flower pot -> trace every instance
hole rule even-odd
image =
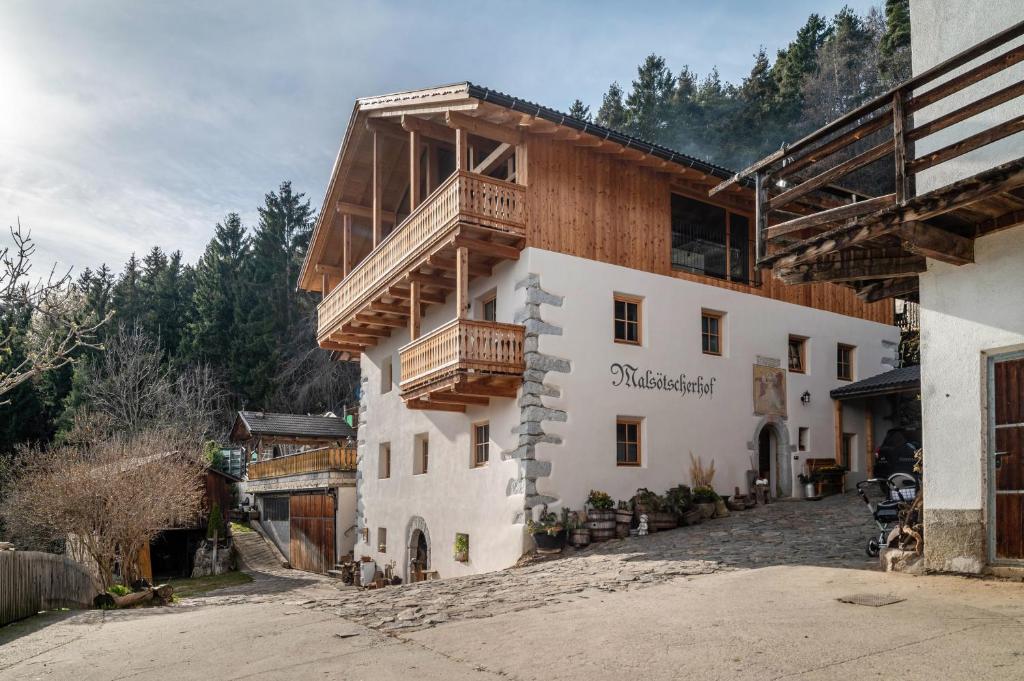
[[[617,512],[614,509],[600,510],[591,509],[587,511],[587,520],[590,521],[600,522],[607,521],[616,521]]]
[[[533,535],[538,551],[545,552],[560,552],[566,544],[567,534],[566,530],[563,529],[553,535],[546,532],[536,532]]]
[[[715,505],[712,501],[707,503],[697,503],[696,506],[699,511],[701,515],[702,519],[709,519],[715,516]]]
[[[812,482],[807,482],[809,483],[804,483],[804,497],[808,499],[812,499],[817,497],[816,483]]]
[[[633,512],[630,510],[617,509],[615,513],[615,518],[617,523],[622,523],[631,524],[633,517]]]
[[[745,499],[734,497],[729,499],[726,503],[727,508],[732,511],[737,511],[746,510],[747,506]]]
[[[661,531],[671,529],[678,527],[678,520],[674,514],[669,512],[658,512],[649,514],[649,527],[654,527],[657,531]]]
[[[630,536],[631,527],[630,523],[625,523],[617,522],[616,525],[616,537],[620,539]]]
[[[578,547],[586,547],[591,541],[591,533],[589,529],[585,528],[577,528],[579,529],[572,530],[570,534],[569,540],[572,545]]]
[[[717,499],[714,505],[715,509],[715,517],[722,518],[730,516],[730,512],[727,507],[725,501],[722,499]]]
[[[695,525],[700,523],[703,518],[701,511],[697,508],[693,508],[683,513],[682,518],[685,525]]]

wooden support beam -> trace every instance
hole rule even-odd
[[[343,267],[325,264],[318,264],[314,266],[314,271],[318,273],[327,275],[328,274],[338,276],[344,276]]]
[[[843,403],[839,400],[833,400],[834,410],[834,428],[835,460],[837,464],[841,463],[841,458],[843,438]]]
[[[457,282],[455,278],[445,276],[441,274],[425,274],[419,271],[415,271],[404,274],[403,281],[411,283],[417,283],[421,286],[427,286],[437,288],[444,290],[453,290],[457,287]]]
[[[398,319],[391,317],[378,316],[362,312],[354,316],[353,321],[363,324],[392,328],[402,328],[406,326],[406,319]]]
[[[476,405],[483,406],[489,403],[488,397],[462,394],[453,392],[441,391],[429,393],[423,397],[430,402],[450,403],[468,405]]]
[[[776,271],[776,277],[785,283],[791,285],[810,284],[820,282],[848,282],[883,279],[881,278],[915,275],[926,270],[924,258],[909,256],[904,257],[840,259],[803,265],[790,269],[780,269]]]
[[[457,262],[455,258],[447,258],[437,255],[428,256],[427,264],[435,268],[453,272],[457,271]],[[493,268],[485,264],[478,262],[471,262],[469,265],[469,273],[471,277],[488,276],[492,274]]]
[[[321,287],[322,295],[322,299],[327,297],[330,292],[331,288],[330,287],[329,275],[325,271],[322,275]]]
[[[402,128],[408,132],[416,132],[425,137],[449,143],[455,143],[455,133],[451,128],[425,119],[407,115],[402,115],[401,120]]]
[[[421,320],[420,286],[419,282],[413,281],[410,285],[410,298],[409,307],[410,319],[409,323],[410,337],[410,341],[414,341],[419,337]]]
[[[486,175],[490,173],[509,158],[515,154],[515,146],[507,143],[502,143],[472,170],[475,173]]]
[[[464,171],[469,170],[469,156],[468,158],[469,149],[468,132],[463,128],[455,128],[455,143],[456,171]]]
[[[409,173],[410,183],[409,204],[410,212],[416,208],[421,202],[421,154],[420,133],[416,131],[409,131],[408,135],[409,139]]]
[[[350,352],[359,353],[363,351],[363,347],[357,344],[349,343],[342,343],[328,339],[326,340],[320,341],[319,346],[323,349],[339,352]]]
[[[800,217],[769,227],[766,231],[766,239],[771,239],[808,228],[841,222],[887,208],[895,203],[895,193],[881,196]]]
[[[904,297],[918,292],[919,284],[917,275],[910,277],[889,279],[860,286],[856,290],[858,297],[869,303],[876,302],[889,298]]]
[[[902,240],[904,248],[913,253],[954,265],[962,265],[974,262],[974,240],[919,221],[911,221],[903,224],[894,230],[894,234]]]
[[[406,401],[406,407],[410,409],[421,410],[449,411],[450,412],[465,412],[465,405],[439,402],[433,402],[420,398]]]
[[[372,243],[374,249],[383,239],[382,227],[382,199],[383,190],[381,173],[382,155],[382,143],[379,132],[373,131],[372,136]]]
[[[894,144],[892,140],[887,140],[856,156],[834,166],[771,199],[768,206],[772,209],[779,208],[813,191],[818,190],[838,179],[860,168],[870,164],[893,152]]]
[[[349,202],[340,201],[336,203],[336,210],[340,213],[371,220],[373,216],[373,207]],[[397,219],[397,215],[394,211],[382,210],[381,213],[383,220],[394,223]]]
[[[449,127],[465,130],[472,134],[492,140],[509,144],[515,146],[521,143],[523,137],[519,131],[478,118],[450,110],[446,115],[446,122]]]
[[[443,304],[447,298],[442,294],[434,294],[421,291],[420,296],[421,303],[438,304]],[[409,289],[395,286],[388,289],[387,296],[398,299],[407,300],[411,299],[411,294]]]
[[[380,312],[394,315],[407,316],[411,313],[408,306],[403,304],[391,304],[379,302],[373,302],[368,305],[367,310],[373,312]]]
[[[365,326],[355,326],[350,322],[342,327],[341,332],[344,335],[365,336],[375,338],[390,337],[390,329],[385,330],[372,328]]]
[[[762,281],[761,268],[758,264],[767,254],[766,235],[768,212],[768,195],[766,183],[766,179],[762,173],[758,172],[754,178],[755,207],[754,218],[754,234],[755,248],[753,278],[756,285],[760,285]]]
[[[466,246],[459,246],[456,250],[456,262],[457,266],[456,277],[456,310],[458,319],[466,319],[469,305],[468,296],[468,250]]]
[[[426,191],[428,195],[434,191],[438,184],[438,152],[437,145],[432,142],[427,142]]]
[[[342,277],[345,278],[352,270],[354,261],[352,237],[352,219],[350,214],[343,215],[342,250]]]
[[[916,159],[909,164],[910,172],[917,173],[929,168],[967,153],[1014,134],[1024,131],[1024,113],[1002,123],[939,149]]]
[[[518,383],[489,383],[481,381],[462,381],[456,380],[455,384],[452,386],[452,390],[458,394],[491,397],[516,397],[518,388]]]
[[[898,89],[893,95],[892,109],[893,125],[894,164],[895,168],[895,198],[897,205],[904,206],[909,196],[909,179],[907,163],[905,125],[906,121],[904,110],[903,91]]]
[[[522,186],[528,185],[528,145],[524,144],[516,145],[515,160],[515,169],[516,175],[515,182]]]
[[[462,236],[455,238],[455,246],[467,248],[475,253],[485,254],[504,259],[511,260],[518,260],[521,251],[515,247],[494,242],[480,240]]]

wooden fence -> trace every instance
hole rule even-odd
[[[59,608],[87,608],[92,606],[93,598],[100,592],[92,576],[85,566],[65,556],[40,552],[0,551],[0,626],[34,615],[43,610]]]

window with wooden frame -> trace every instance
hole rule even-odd
[[[806,373],[806,343],[807,339],[804,337],[790,335],[788,341],[788,370],[797,373]]]
[[[808,451],[809,443],[809,427],[798,427],[798,451],[804,452]]]
[[[641,419],[628,417],[618,417],[616,423],[616,463],[620,466],[639,466],[641,462]]]
[[[481,422],[473,425],[472,430],[472,467],[480,467],[486,465],[489,460],[490,437],[489,436],[489,422]]]
[[[387,532],[386,528],[377,528],[377,548],[378,552],[385,553],[387,549]]]
[[[386,479],[391,477],[391,448],[390,443],[381,443],[379,446],[378,473],[378,479]]]
[[[380,394],[387,394],[392,390],[393,384],[393,367],[392,356],[387,356],[382,362],[380,374],[381,385],[380,390]]]
[[[837,346],[837,379],[842,380],[849,381],[853,380],[854,368],[854,356],[855,346],[839,343]]]
[[[638,345],[642,344],[642,298],[621,294],[614,294],[614,340],[618,343],[633,344]]]
[[[753,252],[749,219],[744,216],[695,198],[673,193],[671,199],[671,266],[675,269],[746,284],[751,284],[751,256]]]
[[[702,353],[719,356],[723,355],[722,342],[722,329],[724,318],[723,313],[706,310],[702,310],[701,323]]]
[[[496,292],[491,292],[480,299],[480,304],[481,320],[495,322],[496,320]]]
[[[413,474],[418,475],[426,474],[428,472],[429,454],[429,440],[426,434],[415,436],[414,443],[414,451]]]

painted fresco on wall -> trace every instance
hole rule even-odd
[[[753,365],[753,390],[754,412],[758,415],[787,417],[786,401],[786,379],[785,370],[779,367]]]

